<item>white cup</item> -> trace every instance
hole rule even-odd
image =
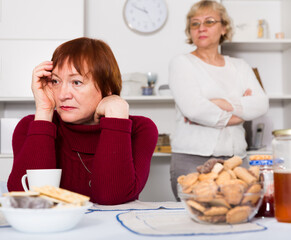
[[[31,191],[33,186],[40,187],[46,185],[50,185],[52,186],[59,187],[61,177],[62,169],[34,169],[30,170],[26,170],[27,174],[23,175],[22,180],[21,178],[22,185],[25,191],[29,191],[30,188]],[[29,188],[29,190],[26,184],[26,179],[28,179]]]

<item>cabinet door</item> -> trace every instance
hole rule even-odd
[[[9,176],[12,169],[13,162],[13,158],[11,157],[0,157],[0,183],[1,191],[4,186],[4,183],[7,182]]]
[[[0,0],[0,39],[69,39],[83,36],[84,32],[84,0]]]
[[[32,97],[31,84],[31,80],[33,68],[40,63],[47,60],[51,60],[52,54],[56,47],[62,43],[62,41],[50,40],[34,41],[36,40],[12,40],[2,40],[0,43],[0,88],[0,97]]]

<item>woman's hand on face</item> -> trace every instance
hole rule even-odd
[[[45,61],[40,64],[34,68],[32,76],[32,82],[31,86],[34,96],[36,107],[35,121],[36,120],[43,120],[52,121],[52,118],[55,106],[55,102],[53,97],[53,93],[49,85],[48,80],[51,80],[51,71],[53,67],[53,62],[51,61]]]
[[[102,116],[110,118],[119,118],[128,119],[129,117],[129,106],[127,102],[119,96],[115,95],[112,95],[105,97],[101,100],[96,109],[94,116],[94,121],[99,124],[100,119]]]
[[[216,105],[220,108],[225,111],[230,112],[234,110],[232,106],[227,100],[223,99],[211,99],[210,101]]]

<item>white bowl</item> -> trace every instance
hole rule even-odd
[[[89,202],[84,206],[75,207],[59,208],[37,209],[11,208],[12,207],[0,207],[0,211],[2,211],[8,223],[14,228],[22,232],[39,233],[43,233],[56,232],[68,230],[74,227],[79,223],[87,209],[91,207],[93,203]]]

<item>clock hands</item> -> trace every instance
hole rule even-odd
[[[134,3],[132,3],[132,6],[136,9],[146,14],[150,21],[153,23],[153,22],[150,16],[148,11],[147,11],[145,7],[142,8],[138,6]]]
[[[136,3],[132,3],[132,6],[138,10],[139,10],[145,13],[146,14],[148,14],[148,11],[144,8],[139,7],[134,4]]]

